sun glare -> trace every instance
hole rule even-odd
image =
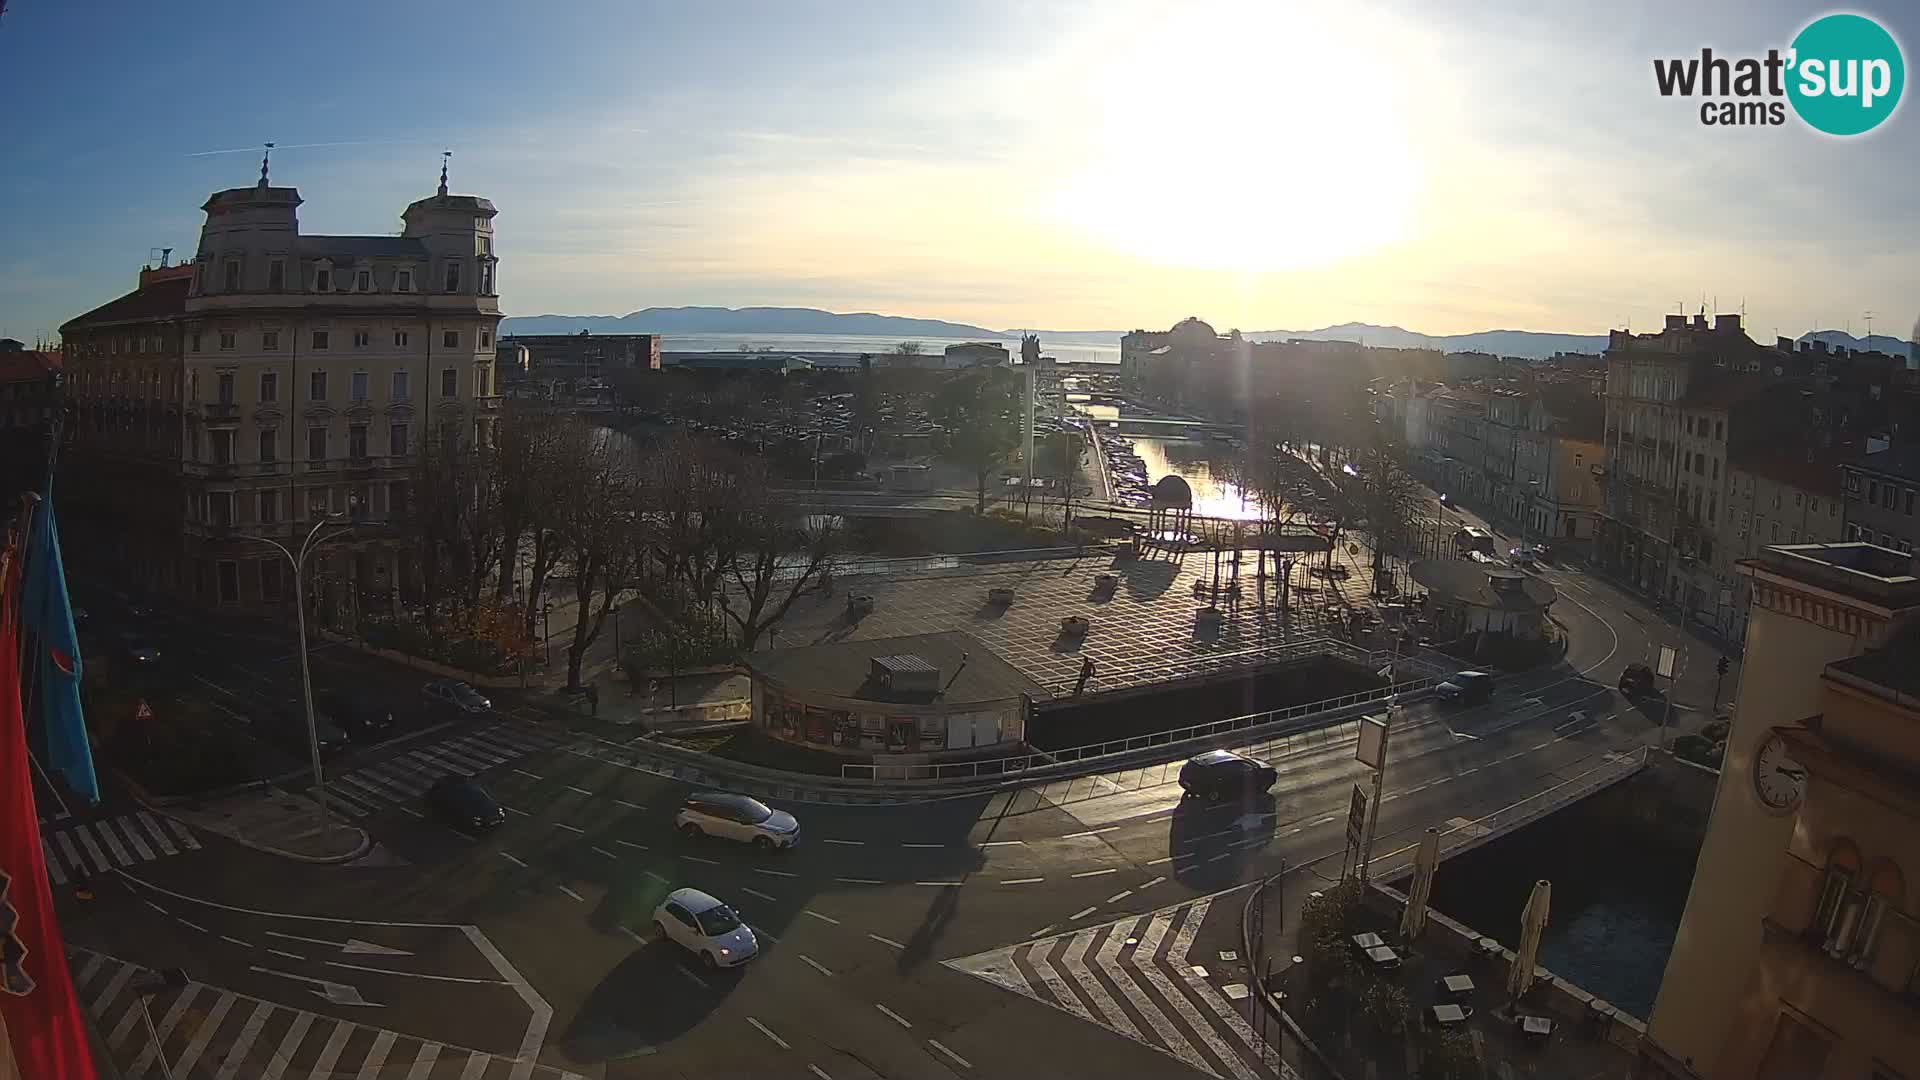
[[[1061,187],[1056,213],[1111,248],[1157,264],[1251,272],[1308,268],[1379,249],[1399,239],[1420,178],[1396,99],[1395,66],[1374,29],[1260,2],[1230,11],[1162,13],[1127,34],[1110,91],[1097,95],[1096,147],[1089,166]]]

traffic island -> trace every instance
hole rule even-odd
[[[318,804],[304,796],[268,789],[259,792],[156,809],[160,813],[195,828],[225,837],[247,847],[300,862],[331,864],[350,862],[371,852],[374,843],[364,830],[341,821],[335,812],[324,830],[320,827]]]

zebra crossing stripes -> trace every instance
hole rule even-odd
[[[432,744],[416,747],[402,754],[327,779],[328,800],[354,819],[416,802],[436,779],[448,773],[472,774],[482,772],[506,762],[554,746],[559,740],[552,736],[500,723]]]
[[[42,844],[50,881],[58,886],[89,876],[202,847],[188,828],[176,821],[144,811],[63,826],[43,833]]]
[[[311,1012],[191,981],[184,987],[155,992],[145,1004],[167,1066],[178,1080],[286,1080],[313,1077],[404,1078],[408,1080],[587,1080],[579,1074]],[[67,950],[79,1002],[98,1020],[109,1055],[128,1080],[159,1080],[165,1073],[144,1020],[137,980],[150,969],[76,946]]]
[[[1221,1080],[1298,1080],[1292,1070],[1255,1034],[1236,1004],[1192,968],[1187,958],[1212,901],[1202,898],[1143,916],[1129,916],[1118,921],[946,961],[945,965],[1118,1032]]]

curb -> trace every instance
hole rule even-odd
[[[1345,1080],[1344,1076],[1325,1053],[1312,1041],[1271,991],[1258,981],[1259,956],[1252,938],[1250,914],[1253,904],[1262,902],[1267,886],[1287,873],[1289,869],[1283,868],[1280,872],[1262,880],[1252,891],[1243,907],[1241,924],[1243,953],[1248,959],[1250,975],[1258,990],[1253,996],[1260,1001],[1262,1009],[1276,1017],[1290,1034],[1309,1052],[1318,1064],[1332,1080]],[[1284,1054],[1281,1063],[1284,1069]]]
[[[299,862],[318,865],[326,865],[350,862],[363,857],[371,851],[375,843],[372,837],[359,827],[336,823],[335,827],[352,829],[361,837],[353,850],[342,855],[311,856],[281,849],[198,823],[175,812],[178,803],[164,805],[153,797],[148,791],[118,768],[113,768],[114,775],[119,778],[134,801],[146,810],[171,820],[229,840],[249,849]],[[259,785],[263,790],[271,785],[264,781],[250,781],[247,786]]]

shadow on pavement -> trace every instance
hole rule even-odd
[[[721,1004],[739,982],[745,968],[697,973],[705,989],[690,981],[686,972],[677,969],[689,963],[686,952],[658,937],[635,950],[600,982],[589,994],[560,1040],[565,1054],[578,1063],[598,1063],[650,1054],[654,1048],[687,1032]]]
[[[1174,856],[1170,869],[1177,882],[1199,891],[1212,892],[1241,883],[1245,866],[1271,843],[1277,803],[1271,792],[1251,793],[1217,802],[1185,797],[1177,804],[1170,819],[1168,851]]]

